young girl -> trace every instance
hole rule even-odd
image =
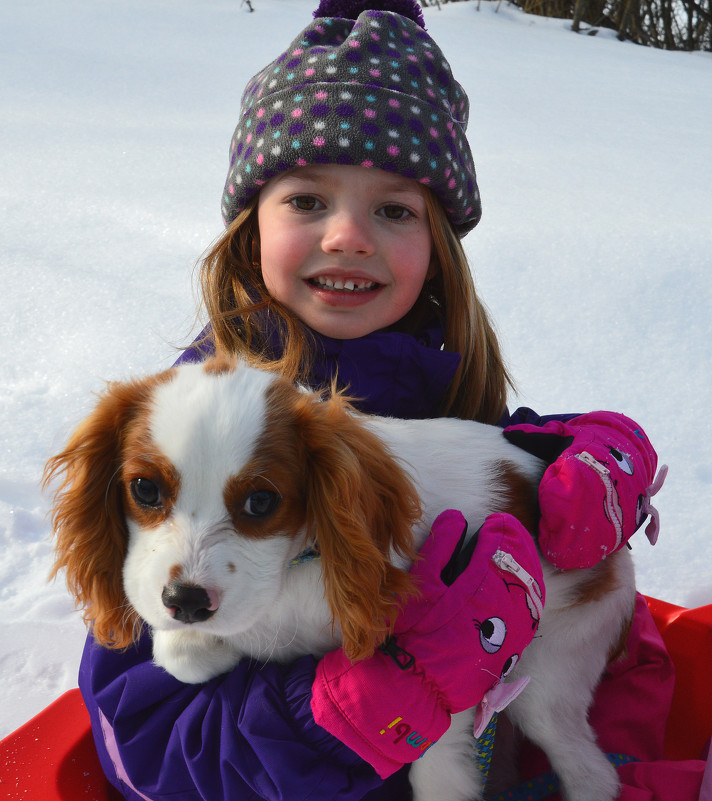
[[[505,400],[510,383],[492,325],[476,293],[460,239],[480,221],[481,207],[472,157],[465,135],[469,103],[438,46],[425,31],[419,9],[407,0],[394,0],[397,12],[369,9],[363,2],[355,12],[337,1],[325,2],[287,50],[254,77],[244,92],[223,199],[226,231],[204,259],[200,281],[210,326],[178,362],[197,361],[216,351],[235,353],[320,389],[337,379],[364,412],[411,418],[457,416],[510,427],[509,436],[553,462],[542,485],[540,547],[558,568],[589,566],[625,543],[647,515],[657,458],[641,430],[621,415],[543,418],[524,408],[508,416]],[[403,801],[409,797],[406,757],[390,754],[385,763],[360,726],[357,681],[326,715],[323,680],[331,663],[306,657],[290,665],[240,663],[230,674],[201,686],[183,685],[152,664],[150,638],[123,652],[102,648],[89,637],[80,672],[80,686],[91,715],[103,769],[127,799],[322,799]],[[616,489],[620,518],[612,522],[588,498],[600,496],[601,476],[571,456],[611,438],[633,462]],[[638,659],[667,671],[666,658],[643,603],[636,617],[628,674]],[[660,758],[662,738],[655,735],[642,745],[624,740],[639,760]],[[444,683],[458,676],[459,643],[454,642],[441,667]],[[398,685],[368,691],[397,695]],[[414,707],[432,702],[423,690]],[[371,659],[360,667],[368,675]]]

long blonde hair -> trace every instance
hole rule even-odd
[[[249,361],[283,373],[292,380],[305,379],[308,375],[314,349],[309,331],[293,313],[268,293],[261,274],[257,203],[255,197],[204,256],[200,265],[200,290],[216,351],[236,354]],[[504,364],[498,340],[487,310],[478,297],[466,255],[441,203],[431,191],[424,187],[435,260],[439,268],[433,278],[426,282],[415,306],[394,328],[413,334],[424,320],[436,314],[444,327],[444,349],[461,354],[461,361],[444,400],[440,415],[497,423],[505,409],[507,392],[512,383]],[[276,328],[283,346],[283,352],[276,356],[269,349],[269,331]]]

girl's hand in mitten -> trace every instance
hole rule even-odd
[[[420,595],[409,602],[396,620],[392,634],[371,658],[352,664],[341,650],[327,654],[317,667],[311,705],[317,722],[364,758],[384,777],[422,755],[450,726],[450,715],[482,703],[477,729],[483,729],[493,710],[502,708],[524,687],[526,680],[511,684],[499,684],[511,671],[536,632],[545,599],[540,561],[530,534],[511,515],[490,515],[479,530],[467,540],[467,523],[460,512],[449,510],[438,517],[412,571]]]
[[[539,545],[543,555],[555,568],[564,569],[591,567],[623,546],[650,514],[651,519],[645,531],[653,545],[659,533],[659,514],[650,501],[662,486],[668,467],[663,464],[656,479],[657,455],[645,434],[635,422],[620,414],[599,411],[576,417],[566,422],[552,421],[543,426],[519,425],[506,428],[503,433],[509,441],[550,463],[539,486],[540,521]]]

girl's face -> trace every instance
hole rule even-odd
[[[267,290],[313,330],[331,338],[352,339],[385,328],[401,319],[414,305],[426,280],[435,273],[431,258],[432,242],[423,190],[415,181],[374,168],[334,165],[316,165],[293,169],[272,179],[260,191],[258,210],[262,274]]]

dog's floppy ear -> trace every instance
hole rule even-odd
[[[307,527],[317,540],[321,555],[326,597],[335,620],[340,625],[345,653],[354,661],[370,656],[386,636],[396,617],[399,600],[414,592],[410,576],[390,563],[391,550],[413,559],[411,528],[421,516],[420,502],[412,482],[378,437],[368,431],[341,396],[335,395],[322,402],[313,395],[304,395],[300,400],[300,416],[306,443]]]
[[[132,642],[138,617],[129,605],[123,589],[122,570],[127,548],[127,536],[119,475],[122,463],[122,450],[128,428],[149,396],[151,381],[109,384],[90,416],[76,428],[64,450],[49,460],[45,466],[43,484],[45,488],[56,479],[60,480],[51,511],[52,526],[56,537],[55,560],[51,574],[52,579],[64,567],[68,586],[86,622],[91,624],[95,639],[104,646],[123,649]]]

